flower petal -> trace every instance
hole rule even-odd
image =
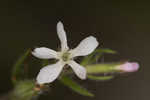
[[[38,84],[50,83],[54,81],[59,75],[62,69],[63,69],[64,63],[63,63],[60,61],[55,64],[49,65],[41,69],[37,77],[37,79],[36,79]]]
[[[38,58],[42,59],[46,59],[57,58],[57,52],[51,49],[45,47],[41,47],[39,48],[35,48],[32,53],[32,55],[33,55]]]
[[[67,40],[66,35],[66,31],[65,33],[64,27],[62,23],[62,22],[59,21],[57,24],[57,33],[61,43],[61,49],[64,50],[68,50]]]
[[[77,76],[81,79],[86,79],[86,69],[85,68],[74,61],[71,61],[67,64],[69,64]]]
[[[93,52],[95,50],[99,43],[98,42],[95,37],[91,36],[88,37],[81,41],[79,45],[74,49],[69,52],[72,54],[72,57],[80,56],[84,56],[89,54]]]

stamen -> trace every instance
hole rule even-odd
[[[64,53],[63,53],[62,57],[63,61],[67,61],[71,58],[69,58],[70,53],[66,52]]]

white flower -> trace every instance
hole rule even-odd
[[[81,41],[79,45],[74,49],[69,49],[68,45],[67,44],[66,32],[65,31],[62,23],[60,22],[58,22],[57,27],[57,33],[61,43],[61,51],[59,52],[54,51],[54,50],[44,47],[37,48],[31,53],[36,57],[42,59],[58,59],[58,62],[56,64],[48,65],[42,68],[39,73],[37,77],[37,83],[39,84],[50,83],[54,81],[59,75],[61,72],[63,68],[66,64],[70,66],[78,77],[81,79],[86,79],[86,70],[85,68],[74,61],[73,58],[79,56],[85,56],[91,53],[95,50],[99,43],[97,41],[95,37],[91,36],[88,37]]]

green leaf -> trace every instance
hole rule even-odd
[[[42,61],[42,67],[47,66],[49,63],[50,62],[46,59],[45,59],[43,60]]]
[[[115,77],[113,76],[98,76],[88,75],[87,78],[93,80],[98,80],[102,81],[109,80]]]
[[[69,87],[70,88],[74,91],[80,94],[80,95],[93,97],[94,95],[84,88],[82,87],[70,78],[65,76],[63,76],[60,80],[64,85]]]
[[[115,54],[116,52],[116,51],[109,49],[103,48],[105,49],[101,48],[100,49],[96,49],[94,52],[89,55],[85,57],[84,58],[81,62],[81,65],[85,66],[93,63],[96,63],[97,60],[100,59],[101,56],[105,53],[111,54]]]
[[[13,91],[12,90],[11,100],[31,100],[33,96],[36,96],[37,95],[36,91],[34,91],[35,86],[35,82],[31,80],[26,80],[22,81],[18,81]]]
[[[116,54],[117,52],[113,50],[106,48],[99,48],[101,49],[97,49],[96,52],[106,53],[111,54]]]
[[[80,64],[84,66],[88,65],[90,61],[94,55],[96,53],[93,53],[89,55],[85,57],[84,57]]]
[[[29,49],[27,50],[26,51],[20,58],[19,56],[19,58],[14,65],[12,71],[12,79],[13,83],[14,83],[18,82],[16,81],[22,78],[24,76],[22,76],[24,69],[23,67],[25,66],[23,66],[24,64],[25,59],[29,56],[31,50]]]
[[[96,54],[95,58],[91,59],[90,63],[91,62],[92,63],[96,63],[97,61],[98,60],[99,60],[101,56],[105,53],[111,54],[115,54],[116,52],[116,51],[109,49],[97,49],[95,54]]]
[[[42,60],[41,61],[41,66],[44,67],[50,64],[54,64],[58,61],[56,59],[52,59],[54,60],[50,59],[52,60],[44,59]]]

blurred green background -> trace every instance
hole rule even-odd
[[[54,0],[56,1],[48,0],[38,0],[28,0],[24,1],[14,0],[7,0],[3,1],[0,1],[0,47],[1,53],[0,60],[1,64],[0,71],[0,94],[2,95],[6,93],[12,89],[12,84],[10,80],[11,70],[13,64],[19,56],[23,53],[25,49],[40,46],[45,46],[56,50],[59,45],[59,40],[56,33],[56,23],[61,20],[64,24],[68,39],[68,43],[71,48],[73,48],[84,38],[90,35],[95,35],[100,43],[100,47],[110,48],[119,52],[119,54],[115,55],[104,55],[104,62],[111,61],[109,62],[115,61],[126,60],[131,59],[131,61],[139,61],[141,69],[137,72],[129,75],[121,75],[110,81],[105,82],[85,81],[83,85],[97,95],[93,98],[84,97],[77,94],[69,89],[58,83],[55,88],[51,91],[49,96],[47,95],[43,96],[46,100],[50,99],[57,100],[59,99],[64,100],[68,99],[77,100],[75,99],[82,100],[146,100],[150,99],[150,94],[149,96],[150,88],[150,69],[149,64],[150,40],[150,2],[139,1],[117,1],[113,0],[112,2],[104,0]]]

